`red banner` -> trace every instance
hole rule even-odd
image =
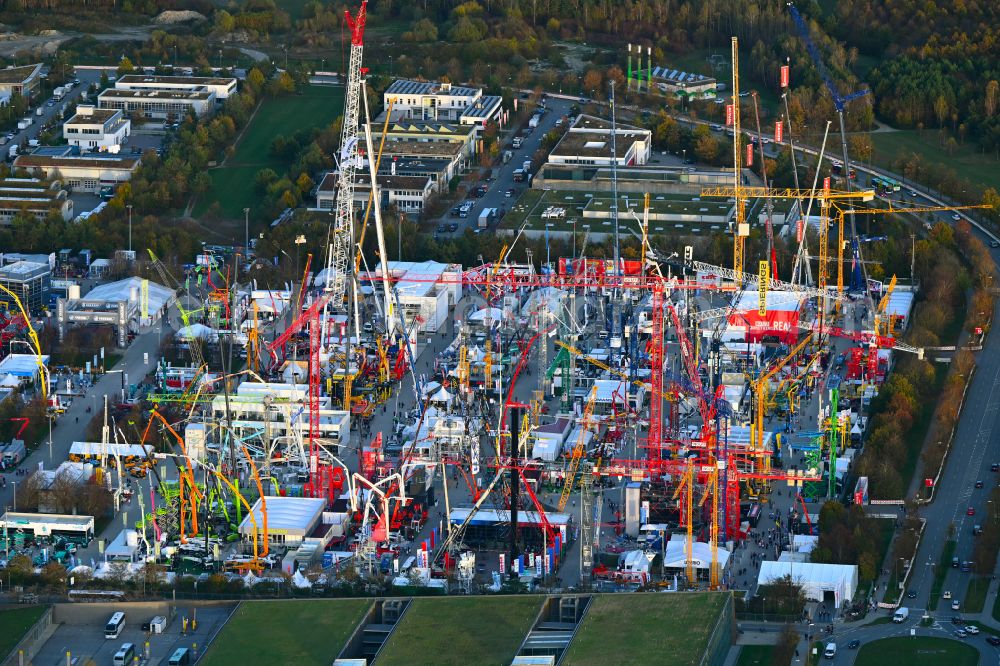
[[[731,104],[726,104],[726,125],[729,126],[733,125],[734,121],[734,106]]]
[[[787,88],[789,85],[789,68],[788,64],[780,67],[780,84],[782,88]]]
[[[756,308],[741,311],[729,316],[729,324],[733,329],[745,331],[750,342],[759,342],[764,336],[777,338],[781,342],[794,342],[798,337],[798,330],[799,312],[795,310],[768,309],[763,317]]]
[[[777,121],[775,124],[775,130],[774,134],[776,143],[781,143],[783,140],[783,125],[782,121]]]
[[[804,226],[803,220],[801,218],[796,221],[796,242],[801,243],[803,238]]]
[[[751,167],[753,164],[753,148],[754,148],[753,144],[747,144],[746,149],[747,149],[746,162],[746,166]]]
[[[831,178],[829,177],[825,177],[823,183],[823,187],[825,191],[829,192],[831,188]]]

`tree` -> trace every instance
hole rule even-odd
[[[987,82],[986,91],[984,99],[984,110],[988,119],[995,115],[1000,99],[1000,83],[994,79]]]
[[[786,624],[783,629],[772,653],[771,664],[774,666],[786,666],[792,662],[797,652],[797,647],[799,640],[799,635],[795,630],[792,624]]]
[[[252,92],[256,95],[263,89],[266,79],[263,73],[256,66],[249,71],[247,78],[247,83]]]
[[[127,56],[123,56],[118,66],[117,70],[117,74],[119,77],[125,74],[128,74],[133,72],[135,68],[131,60]]]
[[[236,26],[235,21],[232,15],[224,9],[216,10],[214,17],[214,24],[213,29],[215,32],[224,34],[232,32]]]
[[[67,571],[65,567],[58,562],[53,560],[44,566],[41,571],[41,578],[45,585],[54,590],[60,590],[65,586],[67,578]]]
[[[404,33],[403,37],[404,41],[423,42],[433,42],[438,40],[438,28],[433,22],[426,18],[422,18],[414,24],[412,30]]]

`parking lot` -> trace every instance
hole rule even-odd
[[[70,656],[70,664],[84,664],[90,660],[98,664],[111,664],[115,654],[124,643],[132,643],[140,660],[146,663],[164,663],[177,648],[186,647],[199,655],[207,642],[221,629],[233,607],[176,608],[175,616],[168,622],[165,633],[149,635],[141,629],[141,624],[149,620],[155,611],[130,611],[129,605],[101,604],[75,606],[67,604],[56,608],[54,618],[57,622],[64,620],[32,660],[34,664],[65,664],[67,652]],[[112,639],[105,638],[104,623],[116,610],[124,610],[126,614],[125,626],[118,638]],[[188,631],[183,633],[184,617],[189,620]],[[85,616],[102,619],[84,623]],[[193,630],[189,622],[196,619],[196,626]],[[62,617],[71,612],[75,617]],[[148,658],[145,650],[148,641]],[[140,604],[144,608],[152,604]]]

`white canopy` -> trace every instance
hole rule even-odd
[[[8,373],[0,382],[0,386],[7,387],[17,387],[20,385],[20,381],[17,377],[12,374]]]
[[[211,328],[202,324],[195,323],[189,326],[183,327],[176,332],[176,337],[180,339],[189,340],[195,339],[208,340],[213,339],[217,337],[217,333]]]
[[[494,323],[498,323],[504,321],[504,312],[499,308],[491,307],[479,310],[470,316],[468,320],[469,322],[482,323],[488,318]]]
[[[840,608],[842,604],[851,602],[858,583],[858,567],[853,565],[815,563],[763,561],[757,581],[759,586],[769,584],[788,576],[802,587],[807,599],[822,602],[826,593],[832,593],[835,607]]]
[[[433,402],[439,402],[446,403],[451,401],[454,396],[450,393],[442,386],[430,399]]]

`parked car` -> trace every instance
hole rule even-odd
[[[956,599],[952,601],[951,608],[954,612],[960,610],[960,601]]]
[[[968,634],[972,635],[976,635],[980,633],[980,631],[978,627],[974,625],[968,625],[963,628]]]
[[[976,489],[980,489],[984,487],[984,485],[983,481],[979,480],[978,479],[975,483],[975,487]]]
[[[959,629],[954,632],[954,636],[958,637],[959,638],[963,638],[967,636],[967,632],[963,629]]]
[[[947,590],[943,592],[942,597],[945,600],[950,600],[952,597],[952,592]]]

